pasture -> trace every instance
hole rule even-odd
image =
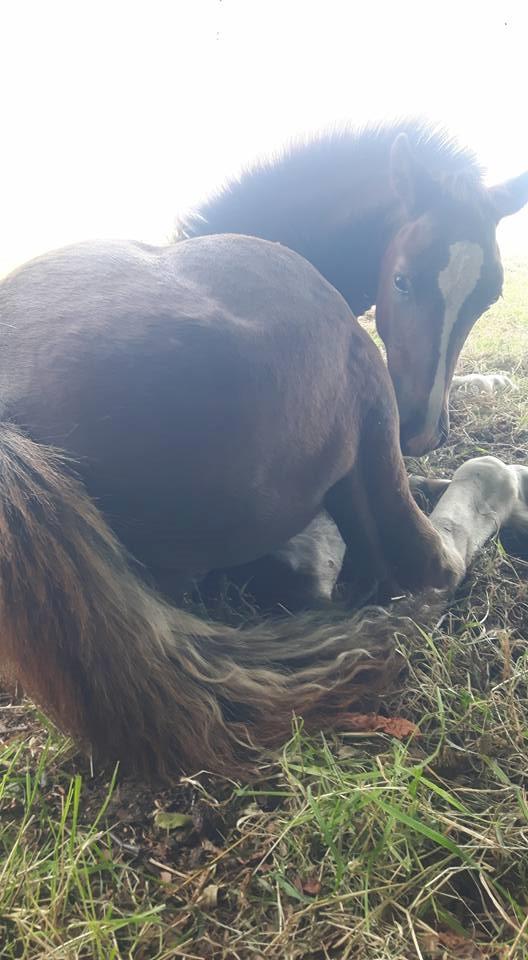
[[[495,541],[483,553],[449,611],[436,626],[409,643],[400,637],[401,683],[377,708],[379,714],[402,721],[374,731],[368,719],[331,736],[306,738],[299,720],[281,754],[262,765],[260,779],[249,787],[204,776],[184,780],[170,790],[154,790],[92,767],[31,705],[6,695],[0,703],[0,955],[7,960],[85,960],[194,958],[304,960],[335,957],[357,960],[511,960],[528,956],[528,568]],[[504,297],[478,322],[462,352],[461,371],[507,371],[515,380],[518,391],[491,395],[454,394],[451,433],[445,448],[409,464],[410,470],[432,476],[447,476],[469,456],[491,452],[509,462],[528,462],[528,261],[507,261]],[[253,607],[243,599],[234,619],[256,616]]]

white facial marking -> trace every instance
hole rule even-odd
[[[477,243],[457,241],[449,249],[449,263],[439,274],[438,283],[444,302],[444,318],[440,343],[439,359],[434,381],[429,398],[424,433],[434,429],[440,416],[446,384],[447,358],[451,335],[462,307],[466,300],[474,290],[480,277],[484,256],[482,247]]]

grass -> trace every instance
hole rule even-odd
[[[447,616],[411,643],[402,639],[400,653],[405,672],[401,687],[386,698],[381,711],[415,722],[418,732],[401,742],[386,735],[348,731],[329,737],[306,738],[299,719],[281,755],[262,767],[260,780],[249,786],[206,777],[184,778],[170,790],[158,791],[120,779],[115,771],[97,771],[28,704],[6,696],[0,703],[0,953],[3,958],[167,960],[171,958],[239,958],[391,960],[514,960],[528,956],[528,583],[526,565],[495,542],[483,553]],[[512,371],[519,391],[492,396],[455,395],[450,445],[420,461],[419,472],[443,476],[476,451],[495,452],[507,460],[525,460],[528,440],[528,268],[520,262],[509,265],[504,299],[479,323],[464,351],[462,368]],[[167,827],[164,812],[181,814]]]

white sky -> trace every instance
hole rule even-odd
[[[388,0],[318,0],[0,0],[0,274],[37,253],[78,239],[125,236],[158,243],[169,237],[176,214],[200,198],[243,163],[299,133],[347,119],[358,122],[420,111],[444,123],[476,151],[494,181],[515,175],[528,167],[528,127],[526,107],[528,88],[528,2],[524,0]],[[528,252],[528,213],[524,212],[501,226],[502,250]]]

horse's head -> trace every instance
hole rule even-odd
[[[474,322],[502,293],[503,271],[495,236],[497,224],[502,217],[517,212],[528,200],[528,172],[500,186],[488,188],[462,177],[435,181],[414,158],[406,134],[401,134],[394,143],[391,154],[391,174],[392,186],[399,201],[399,217],[396,230],[383,258],[376,304],[376,324],[386,347],[389,369],[396,393],[400,415],[402,451],[406,454],[419,455],[437,447],[446,439],[449,428],[448,395],[454,368],[462,346]]]

